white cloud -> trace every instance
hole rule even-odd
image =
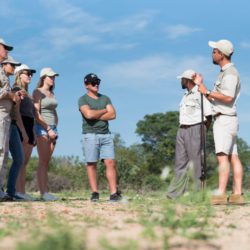
[[[249,42],[243,41],[245,42],[241,42],[240,45],[241,47],[246,49],[250,49],[250,42]]]
[[[167,34],[168,38],[173,39],[175,39],[183,36],[187,36],[195,32],[198,32],[202,30],[203,29],[191,27],[181,24],[177,24],[179,25],[168,26],[166,29]]]
[[[167,86],[171,87],[173,82],[177,82],[176,76],[183,72],[185,70],[191,68],[203,74],[207,82],[211,83],[212,79],[216,76],[211,70],[211,66],[208,62],[206,58],[199,56],[194,56],[191,58],[185,58],[187,57],[180,58],[170,55],[157,55],[153,56],[150,56],[131,61],[126,61],[108,65],[107,67],[103,69],[102,74],[110,83],[117,87],[125,86],[131,89],[141,91],[152,91],[152,88],[156,86]],[[160,92],[163,90],[159,87],[158,91]]]

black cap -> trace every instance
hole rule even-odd
[[[86,84],[90,83],[99,82],[102,80],[100,79],[99,79],[97,75],[93,73],[91,73],[87,74],[84,78],[84,83]]]

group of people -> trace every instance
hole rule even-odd
[[[240,92],[240,79],[239,74],[231,60],[234,51],[233,44],[227,40],[220,40],[216,42],[209,41],[209,46],[213,48],[212,56],[214,64],[219,65],[221,69],[217,80],[212,91],[205,86],[202,75],[193,70],[186,70],[176,78],[181,79],[182,88],[187,90],[180,103],[179,122],[179,127],[176,138],[175,161],[175,173],[174,178],[168,189],[167,197],[173,199],[183,195],[187,189],[188,182],[185,178],[190,166],[192,166],[195,188],[199,190],[204,179],[202,168],[204,163],[202,147],[202,140],[213,119],[213,130],[216,156],[218,161],[219,186],[210,199],[212,204],[244,204],[242,189],[243,168],[237,152],[237,139],[238,123],[236,107],[236,101]],[[17,62],[7,53],[14,48],[0,38],[0,186],[0,200],[32,200],[32,197],[25,192],[25,169],[31,155],[33,147],[37,146],[39,160],[37,174],[37,180],[42,199],[46,201],[54,201],[59,199],[48,192],[48,166],[55,147],[58,136],[57,128],[58,118],[56,110],[57,102],[54,93],[55,77],[59,75],[50,68],[43,68],[40,72],[40,78],[37,86],[32,96],[29,94],[28,87],[33,75],[37,71],[24,64]],[[99,196],[97,178],[97,164],[99,160],[104,162],[106,169],[106,177],[108,181],[110,193],[109,201],[119,201],[122,197],[117,185],[117,174],[113,139],[109,130],[109,120],[116,119],[116,112],[109,97],[99,93],[100,79],[95,73],[89,73],[84,78],[84,86],[87,92],[79,98],[78,103],[79,110],[82,116],[83,149],[86,162],[86,166],[91,192],[90,201],[99,201]],[[6,193],[4,190],[4,182],[9,150],[12,156],[12,162],[8,176]],[[228,198],[226,191],[230,170],[232,165],[233,175],[233,190]],[[10,85],[9,76],[15,74],[15,81],[12,87]]]
[[[29,85],[33,75],[37,71],[24,64],[20,63],[16,61],[9,55],[9,51],[13,51],[13,47],[6,43],[4,39],[0,38],[0,201],[27,200],[33,200],[34,198],[25,192],[25,183],[26,167],[31,155],[34,146],[37,146],[39,160],[38,164],[37,177],[38,186],[41,194],[41,199],[47,201],[56,201],[58,198],[48,192],[48,165],[55,147],[58,135],[57,130],[58,118],[56,110],[57,106],[57,101],[53,92],[55,85],[55,77],[59,75],[50,68],[43,68],[40,72],[40,78],[36,88],[31,96],[29,92]],[[12,157],[12,162],[8,174],[7,183],[5,183],[9,150]],[[11,86],[9,77],[14,74],[14,84]]]
[[[177,198],[184,194],[187,189],[188,182],[186,177],[188,169],[192,169],[196,189],[200,189],[204,177],[202,171],[204,160],[202,144],[202,128],[205,133],[211,123],[212,116],[214,120],[213,127],[213,134],[215,146],[215,151],[218,163],[219,183],[218,187],[211,196],[211,204],[215,205],[236,204],[244,204],[244,199],[242,189],[243,168],[237,152],[237,140],[238,122],[236,106],[236,102],[240,93],[240,78],[239,74],[231,60],[234,50],[233,44],[228,40],[221,40],[217,41],[209,41],[208,45],[213,49],[212,58],[214,64],[220,66],[220,72],[214,86],[213,90],[209,90],[204,84],[202,75],[192,70],[187,70],[176,78],[181,79],[182,88],[187,90],[180,104],[179,127],[176,138],[175,163],[175,175],[168,189],[167,197],[171,199]],[[233,187],[232,192],[228,197],[226,190],[230,172],[230,166],[232,166],[233,174]]]
[[[57,126],[58,124],[58,118],[56,109],[58,104],[54,94],[55,82],[55,77],[60,75],[51,68],[43,68],[40,72],[40,78],[36,88],[31,96],[28,90],[32,77],[36,70],[29,67],[16,61],[7,53],[14,48],[0,38],[0,201],[27,200],[33,200],[34,198],[25,192],[25,171],[34,146],[37,146],[38,157],[37,182],[40,192],[42,201],[55,201],[59,199],[48,191],[48,166],[54,150],[58,136]],[[122,198],[120,192],[117,187],[117,174],[115,161],[114,142],[109,130],[109,125],[108,121],[116,118],[116,112],[109,97],[99,93],[99,86],[101,81],[96,74],[90,73],[84,77],[84,83],[87,93],[81,97],[78,102],[79,108],[83,118],[83,125],[82,127],[84,136],[83,141],[85,158],[87,163],[86,167],[90,186],[92,192],[90,197],[91,201],[99,201],[99,196],[97,178],[97,164],[99,159],[103,161],[106,167],[106,176],[109,184],[110,194],[109,201],[114,202],[118,201]],[[8,155],[9,150],[12,157],[12,163],[8,174],[7,185],[5,183]],[[15,75],[15,82],[11,87],[10,83],[9,76]],[[6,185],[6,193],[4,189]]]

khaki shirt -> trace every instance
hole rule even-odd
[[[9,116],[10,113],[13,105],[12,99],[11,101],[7,96],[7,95],[11,90],[9,79],[7,75],[5,73],[1,65],[0,67],[0,118],[4,118],[8,116]]]
[[[220,73],[216,82],[215,83],[213,91],[218,92],[227,96],[233,97],[234,98],[231,104],[226,104],[215,100],[213,101],[212,102],[212,107],[213,115],[217,114],[218,113],[229,115],[237,115],[236,106],[236,101],[239,96],[240,92],[240,79],[238,71],[236,69],[232,63],[229,63],[223,67]]]
[[[180,125],[193,125],[199,123],[201,123],[201,95],[199,91],[198,90],[198,86],[194,86],[191,90],[186,92],[182,99],[180,104],[179,115],[179,119]],[[205,96],[203,96],[203,100],[204,116],[203,121],[206,121],[206,116],[208,116],[212,115],[211,105],[210,103]]]

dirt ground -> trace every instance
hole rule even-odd
[[[125,249],[129,242],[136,242],[136,247],[126,249],[138,249],[149,250],[168,249],[163,243],[161,228],[156,228],[157,236],[156,238],[145,237],[145,229],[143,225],[138,222],[140,211],[131,209],[128,202],[111,204],[107,202],[93,203],[87,200],[73,200],[75,201],[55,202],[24,202],[22,203],[18,202],[0,203],[0,250],[8,250],[15,249],[20,242],[24,242],[27,238],[30,242],[30,236],[33,226],[42,225],[46,219],[49,213],[53,213],[60,217],[69,225],[73,228],[85,238],[87,249],[105,249],[100,246],[100,240],[105,240],[118,249]],[[189,240],[178,235],[174,236],[169,239],[169,249],[180,250],[198,249],[201,250],[246,250],[250,249],[250,203],[243,206],[220,206],[214,207],[214,216],[208,220],[213,229],[214,238],[204,240]],[[8,231],[5,236],[3,233],[8,227]],[[14,227],[12,223],[16,223]]]

